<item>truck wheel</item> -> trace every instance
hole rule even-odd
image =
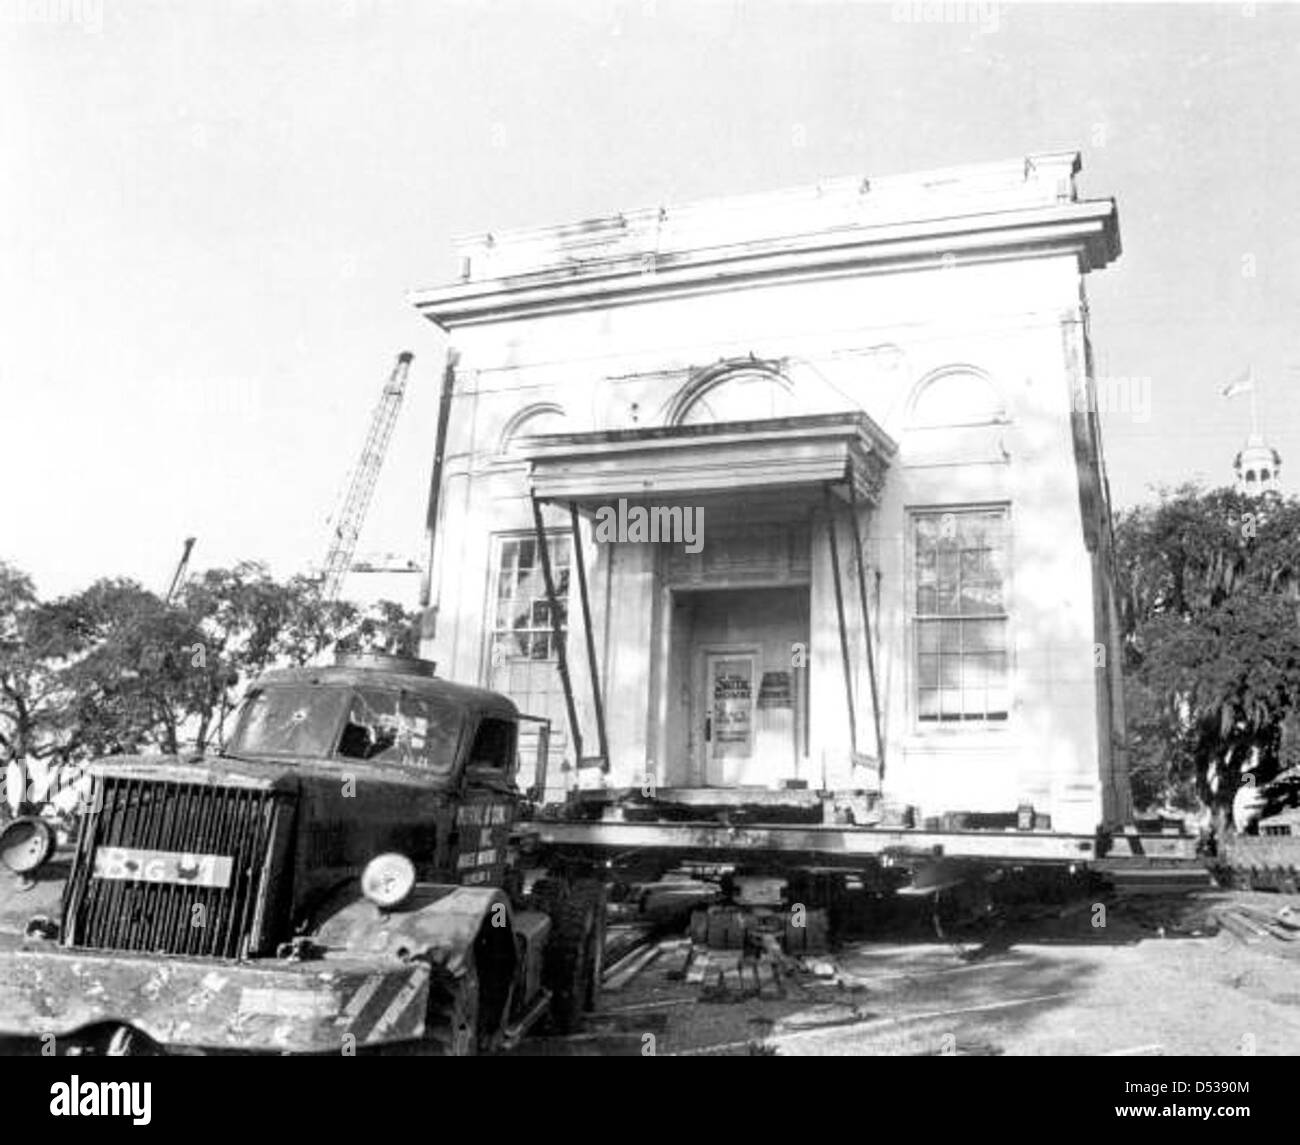
[[[574,884],[569,894],[559,903],[553,916],[552,942],[547,961],[547,981],[552,992],[551,1009],[551,1026],[559,1033],[571,1033],[580,1027],[583,1011],[594,1008],[602,969],[605,928],[605,893],[603,884],[594,880],[583,880]]]
[[[426,1039],[433,1056],[475,1056],[479,1048],[479,983],[475,965],[471,954],[461,977],[454,977],[445,970],[435,970],[430,986],[428,1019],[426,1025]]]

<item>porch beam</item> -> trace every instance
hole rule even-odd
[[[532,506],[535,532],[540,556],[553,636],[556,644],[557,664],[563,688],[567,713],[574,749],[574,763],[575,769],[581,765],[582,755],[582,740],[568,667],[565,639],[559,620],[558,602],[550,560],[548,543],[540,503],[535,494],[530,494]]]
[[[602,695],[591,616],[581,527],[577,503],[570,501],[569,506],[573,532],[575,559],[586,646],[592,689],[602,772],[608,772],[610,765]]]

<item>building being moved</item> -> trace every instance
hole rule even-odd
[[[852,793],[929,823],[1001,822],[1086,834],[1129,817],[1111,568],[1110,518],[1091,375],[1084,276],[1119,256],[1115,203],[1077,197],[1078,154],[1060,153],[900,177],[839,180],[785,192],[641,210],[554,227],[477,235],[459,243],[460,281],[413,295],[418,310],[448,333],[451,344],[433,502],[424,652],[450,677],[505,691],[525,710],[551,716],[568,786],[654,790],[658,793],[813,791]]]

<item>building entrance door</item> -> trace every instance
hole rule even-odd
[[[698,709],[705,712],[704,742],[706,786],[733,786],[743,781],[743,774],[755,751],[756,667],[758,650],[738,651],[713,651],[705,655],[704,695]]]
[[[806,727],[806,669],[795,665],[794,648],[808,643],[808,589],[802,586],[674,593],[665,732],[672,769],[668,771],[670,785],[730,788],[780,788],[787,780],[800,778]]]

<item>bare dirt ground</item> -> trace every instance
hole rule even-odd
[[[659,958],[619,990],[606,990],[584,1033],[566,1038],[529,1039],[518,1053],[574,1055],[938,1055],[1290,1055],[1300,1053],[1300,941],[1238,935],[1219,926],[1217,911],[1246,903],[1271,914],[1288,905],[1300,913],[1300,897],[1211,891],[1178,896],[1107,898],[1103,927],[1090,901],[1073,903],[1031,920],[1009,921],[945,942],[917,925],[843,944],[803,973],[784,978],[785,997],[742,997],[688,982],[670,969],[671,958]]]

